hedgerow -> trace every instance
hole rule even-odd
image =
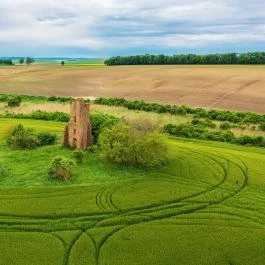
[[[169,134],[174,136],[188,138],[213,141],[233,143],[241,145],[245,145],[261,147],[265,147],[265,137],[261,136],[248,136],[244,135],[239,137],[236,137],[233,132],[229,131],[210,131],[204,128],[190,124],[185,124],[177,125],[169,124],[165,126],[164,127],[164,131]]]
[[[217,127],[215,123],[208,119],[204,120],[198,119],[193,119],[191,122],[192,125],[200,126],[203,127],[208,128],[206,127],[211,128],[215,128]]]
[[[145,111],[149,112],[164,113],[169,113],[175,115],[184,115],[189,114],[194,115],[194,118],[204,118],[212,120],[222,121],[226,121],[238,124],[238,123],[249,124],[259,124],[265,121],[265,115],[249,112],[238,112],[226,110],[208,110],[200,108],[194,108],[182,105],[183,106],[171,105],[167,105],[155,103],[147,103],[143,101],[139,101],[137,100],[133,101],[127,100],[123,98],[98,98],[93,102],[96,104],[112,106],[121,106],[130,109]]]
[[[225,110],[208,110],[201,108],[194,108],[183,105],[174,105],[154,103],[147,103],[141,100],[127,100],[123,98],[104,98],[100,97],[95,99],[93,103],[101,105],[116,106],[120,106],[124,107],[128,109],[159,113],[168,113],[174,115],[185,115],[189,114],[193,115],[193,117],[198,119],[201,118],[220,121],[226,121],[237,124],[258,124],[265,123],[265,114],[259,114],[251,112],[240,112]],[[73,99],[69,97],[52,96],[50,97],[38,96],[22,95],[18,95],[22,101],[27,100],[38,100],[58,102],[60,103],[65,102],[69,102]],[[0,94],[0,102],[6,101],[15,95]],[[90,101],[86,100],[88,102]]]

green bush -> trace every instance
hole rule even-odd
[[[73,159],[77,162],[75,163],[79,164],[83,163],[84,157],[84,152],[81,150],[74,150],[73,153]]]
[[[7,102],[8,98],[8,95],[0,95],[0,102]]]
[[[37,139],[38,139],[41,146],[50,145],[52,145],[56,143],[57,138],[56,134],[55,134],[48,132],[41,132],[37,134]]]
[[[19,125],[15,127],[10,137],[8,138],[7,143],[10,148],[17,149],[33,149],[41,145],[36,135],[33,130],[24,128],[23,125]]]
[[[220,129],[224,130],[228,130],[232,128],[232,125],[228,122],[224,122],[220,124]]]
[[[160,165],[165,157],[166,153],[166,146],[163,141],[163,138],[156,132],[147,130],[142,126],[136,126],[120,122],[109,128],[104,128],[104,129],[99,136],[99,150],[102,157],[108,161],[138,167],[142,167],[146,168]]]
[[[30,119],[43,120],[49,120],[65,122],[69,121],[70,116],[69,115],[69,114],[62,112],[46,112],[38,110],[31,113],[29,117]]]
[[[97,143],[100,132],[105,128],[109,128],[111,127],[119,121],[120,119],[117,118],[111,115],[99,113],[95,113],[90,116],[90,120],[92,128],[93,140],[94,143]]]
[[[164,127],[164,131],[172,135],[179,136],[177,137],[194,138],[199,139],[203,138],[204,133],[208,132],[207,131],[207,130],[201,127],[188,124],[184,124],[176,125],[169,124],[165,126]]]
[[[18,96],[14,97],[12,97],[7,99],[7,103],[9,107],[16,107],[20,106],[21,102],[21,98]]]
[[[44,132],[36,133],[31,129],[25,129],[23,125],[19,124],[13,130],[10,137],[8,138],[7,143],[10,148],[17,149],[33,149],[40,146],[49,145],[55,144],[57,139],[56,135],[48,132]]]
[[[73,99],[70,97],[63,97],[55,96],[51,96],[47,98],[47,101],[62,102],[69,102]]]
[[[51,163],[49,169],[49,175],[51,178],[55,178],[60,179],[66,181],[72,176],[72,169],[76,164],[74,160],[69,158],[58,156],[51,161]]]
[[[259,127],[260,130],[265,131],[265,122],[264,122],[260,124]]]
[[[164,131],[169,134],[174,136],[188,138],[207,140],[215,141],[224,142],[234,143],[242,145],[247,145],[261,147],[265,147],[265,138],[262,136],[256,136],[258,137],[250,136],[243,136],[237,137],[230,131],[209,131],[200,127],[188,124],[172,125],[174,124],[166,124],[168,125],[164,126]]]
[[[209,127],[207,128],[216,128],[216,124],[210,120],[209,119],[203,120],[197,119],[193,119],[191,122],[192,125],[200,126],[205,128]]]

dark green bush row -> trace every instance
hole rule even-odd
[[[215,123],[208,119],[204,120],[197,119],[193,119],[191,122],[192,125],[198,126],[206,128],[215,128],[218,126]]]
[[[0,66],[1,64],[4,65],[13,65],[13,61],[10,59],[0,59]]]
[[[258,124],[265,123],[265,115],[249,112],[239,112],[224,110],[208,110],[201,108],[194,108],[182,105],[183,106],[171,105],[167,104],[149,103],[142,101],[137,100],[133,101],[127,100],[123,98],[98,98],[93,102],[100,105],[117,106],[121,106],[129,109],[136,110],[140,110],[149,112],[164,113],[169,113],[175,115],[184,115],[189,114],[194,115],[194,118],[202,118],[221,121],[226,121],[238,124]],[[25,100],[42,100],[47,101],[66,102],[70,102],[71,98],[67,97],[63,97],[53,96],[49,97],[35,96],[19,95],[22,101]],[[15,97],[11,95],[0,94],[0,101],[7,101],[11,97]]]
[[[251,123],[257,124],[265,122],[265,115],[258,114],[250,112],[237,112],[225,110],[208,110],[200,108],[193,108],[185,106],[169,105],[160,104],[156,103],[147,103],[143,101],[130,101],[123,98],[97,98],[94,103],[103,105],[114,106],[121,106],[129,109],[146,111],[149,112],[163,113],[178,114],[182,115],[185,114],[191,114],[195,116],[195,118],[204,118],[214,120],[223,121],[227,121],[235,123],[242,123],[246,124]]]
[[[165,126],[164,127],[164,131],[169,134],[174,136],[195,139],[208,140],[222,142],[226,142],[238,144],[243,145],[255,146],[260,147],[265,147],[265,137],[259,136],[243,136],[237,137],[230,131],[208,131],[208,130],[201,127],[192,125],[191,124],[187,124],[175,125],[169,124]]]
[[[199,55],[193,54],[182,54],[169,56],[161,54],[162,55],[152,55],[148,54],[144,55],[126,56],[122,56],[112,57],[105,61],[105,64],[110,66],[115,65],[167,65],[174,64],[172,65],[181,64],[206,64],[210,65],[215,64],[265,64],[265,52],[251,52],[239,54],[235,53],[217,54]]]
[[[0,102],[9,102],[7,101],[11,98],[18,97],[23,101],[44,101],[57,102],[61,103],[66,102],[71,102],[72,98],[70,97],[51,96],[50,97],[40,96],[24,95],[20,95],[4,94],[0,94]]]
[[[6,112],[5,114],[0,114],[0,117],[7,118],[26,119],[41,120],[52,121],[56,121],[65,122],[69,121],[70,116],[69,115],[69,114],[62,112],[49,112],[39,111],[35,111],[29,114],[17,113]]]
[[[64,102],[71,102],[72,98],[70,97],[65,97],[55,96],[51,96],[47,98],[46,97],[47,101]]]

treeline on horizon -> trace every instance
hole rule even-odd
[[[0,57],[0,66],[1,64],[4,65],[13,65],[13,61],[10,59],[1,59]]]
[[[164,55],[162,54],[158,55],[144,54],[146,55],[123,56],[118,56],[107,59],[104,63],[109,66],[118,65],[179,65],[206,65],[221,64],[225,65],[242,64],[254,64],[256,65],[265,64],[265,52],[250,52],[248,53],[235,53],[213,54],[200,55],[192,54]]]

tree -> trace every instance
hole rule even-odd
[[[50,165],[49,172],[50,177],[55,178],[57,178],[66,181],[72,176],[72,168],[76,165],[74,160],[72,159],[60,156],[56,156],[52,161]]]
[[[65,65],[65,61],[61,61],[61,65],[64,66]]]
[[[112,162],[129,165],[137,167],[142,167],[146,168],[160,165],[166,155],[166,151],[167,149],[162,136],[158,132],[154,131],[152,126],[143,122],[138,121],[131,124],[120,122],[110,128],[104,128],[99,137],[99,148],[101,156],[105,159]]]
[[[9,107],[16,107],[20,106],[21,102],[21,98],[18,96],[14,96],[16,97],[12,97],[8,98],[7,103]]]
[[[24,64],[25,61],[24,58],[22,58],[19,60],[19,64]]]
[[[29,65],[35,62],[36,61],[32,58],[31,57],[27,57],[26,60],[26,64]]]
[[[39,141],[40,146],[50,145],[54,145],[56,142],[57,138],[56,134],[55,134],[48,132],[41,132],[37,134],[37,137]]]

